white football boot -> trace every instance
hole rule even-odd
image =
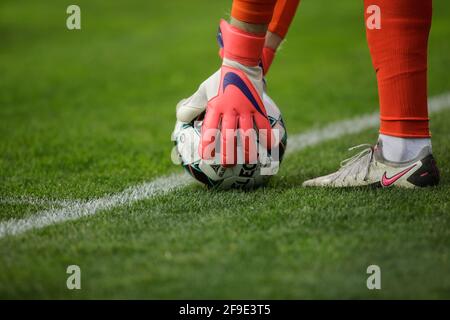
[[[351,187],[366,186],[389,187],[393,186],[409,188],[432,186],[439,184],[439,172],[430,147],[424,147],[415,159],[405,162],[392,162],[387,160],[383,157],[381,140],[374,147],[366,144],[357,146],[349,149],[352,150],[357,148],[366,147],[364,150],[352,157],[341,162],[341,168],[337,171],[328,175],[308,180],[303,183],[303,186],[308,187],[312,186],[319,187]]]

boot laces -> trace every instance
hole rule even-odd
[[[362,171],[364,174],[364,179],[367,177],[371,160],[372,160],[373,150],[372,145],[368,144],[362,144],[351,147],[347,150],[351,151],[357,149],[365,148],[358,153],[349,158],[345,159],[346,160],[341,161],[340,165],[341,167],[339,171],[340,172],[339,176],[343,175],[343,178],[346,178],[348,176],[353,176],[356,180]]]

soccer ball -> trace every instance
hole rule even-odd
[[[224,190],[229,189],[252,189],[263,185],[267,183],[271,176],[277,173],[284,154],[286,149],[287,141],[287,134],[280,110],[271,98],[264,93],[263,100],[271,126],[276,135],[275,144],[269,153],[266,149],[264,157],[258,153],[258,162],[254,164],[238,164],[232,167],[225,168],[219,164],[209,162],[201,160],[198,150],[199,148],[201,127],[204,113],[195,119],[190,123],[185,123],[177,121],[172,137],[175,145],[172,156],[173,160],[181,164],[184,169],[197,181],[202,183],[211,188]],[[238,143],[237,148],[237,154],[241,153],[242,147],[240,143],[240,139],[237,139]]]

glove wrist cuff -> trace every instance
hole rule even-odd
[[[260,62],[265,41],[265,34],[259,35],[246,32],[232,26],[224,20],[221,20],[220,27],[220,31],[222,34],[224,46],[224,57],[238,62],[247,66],[257,66]]]
[[[263,53],[261,61],[261,63],[263,70],[263,74],[266,75],[269,70],[270,67],[274,58],[276,51],[272,48],[265,46],[263,49]]]

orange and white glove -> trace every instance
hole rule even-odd
[[[242,148],[244,152],[243,158],[246,163],[257,163],[257,141],[270,150],[273,140],[271,128],[262,99],[264,85],[263,78],[263,71],[260,65],[265,39],[265,34],[257,35],[245,32],[233,26],[222,20],[220,24],[221,35],[224,43],[223,56],[223,63],[220,69],[200,85],[199,89],[190,97],[179,102],[177,106],[177,119],[182,122],[191,122],[206,110],[202,126],[199,153],[203,160],[214,160],[217,149],[216,139],[220,132],[220,164],[224,166],[232,166],[236,164],[237,158],[237,135],[241,138]]]

